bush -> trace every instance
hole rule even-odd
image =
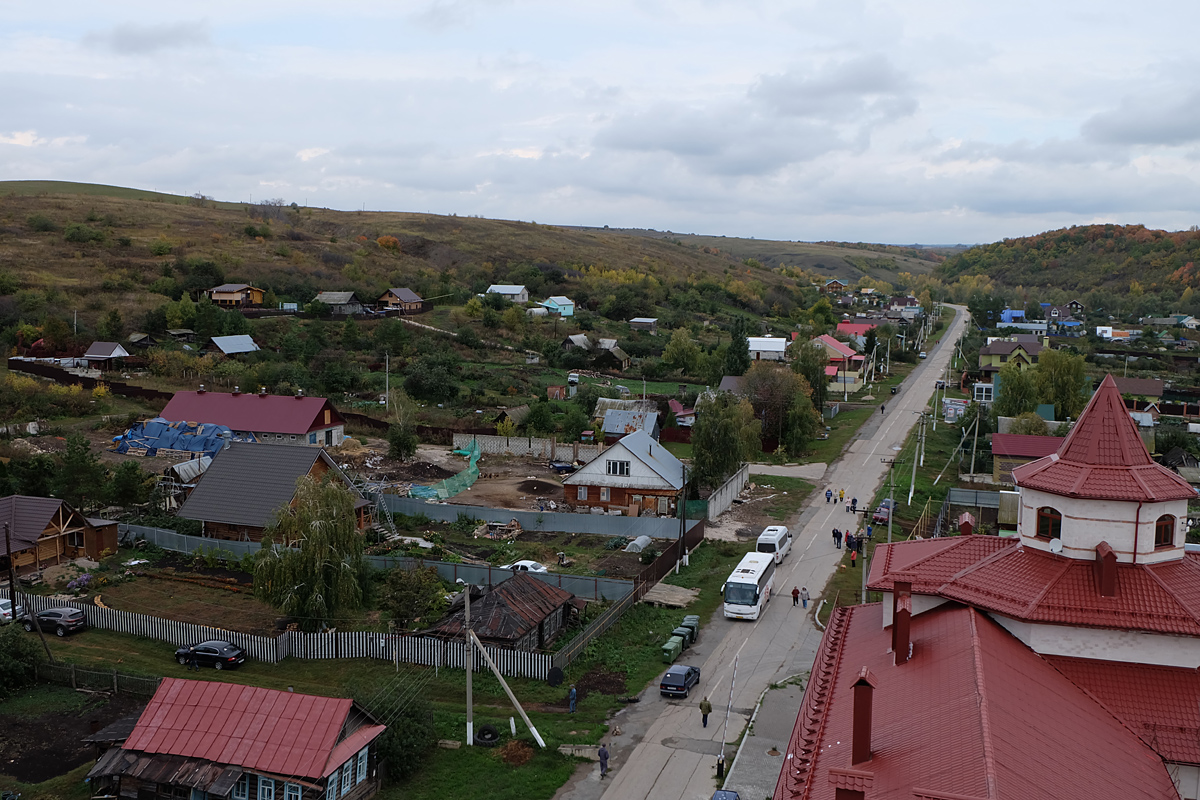
[[[151,253],[156,256],[162,256],[169,255],[172,251],[172,247],[170,243],[164,239],[161,238],[151,243],[150,248]]]
[[[35,678],[35,666],[39,653],[35,638],[25,636],[19,625],[11,624],[0,630],[0,698],[7,697],[20,688],[33,683]]]
[[[53,232],[58,230],[58,225],[48,217],[42,214],[34,214],[28,218],[27,223],[31,230],[35,232]]]
[[[102,241],[104,240],[105,236],[104,232],[96,229],[86,224],[78,223],[71,223],[66,226],[64,233],[64,238],[67,242],[83,244]]]
[[[417,436],[407,427],[393,424],[388,431],[387,438],[389,446],[388,457],[399,460],[408,460],[416,453],[418,442]]]
[[[249,224],[244,227],[244,232],[248,237],[268,239],[273,235],[267,223],[257,227],[253,224]]]

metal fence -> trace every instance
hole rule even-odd
[[[173,530],[122,523],[118,525],[119,539],[122,544],[131,545],[139,539],[163,549],[186,553],[205,552],[222,550],[230,553],[237,559],[248,553],[257,553],[261,548],[261,543],[255,542],[227,540],[179,533]]]
[[[749,482],[749,464],[743,464],[741,468],[707,498],[707,521],[715,521],[720,514],[725,512],[732,504]]]

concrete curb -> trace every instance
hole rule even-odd
[[[773,688],[773,684],[769,684],[763,691],[757,701],[751,717],[747,724],[745,731],[734,758],[729,768],[726,772],[725,780],[722,783],[722,790],[726,787],[729,781],[732,776],[755,721],[762,703],[767,693]],[[804,673],[797,673],[784,679],[781,683],[785,683],[803,674]]]

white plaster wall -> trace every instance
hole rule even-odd
[[[1041,654],[1159,665],[1194,669],[1200,666],[1200,638],[1140,632],[1086,628],[1023,622],[997,614],[990,614],[991,618],[1036,652]]]
[[[950,602],[944,598],[934,595],[918,594],[914,593],[911,598],[912,602],[912,612],[914,617]],[[886,628],[892,624],[893,614],[893,607],[892,592],[883,592],[883,627]]]
[[[1186,531],[1187,500],[1142,504],[1139,515],[1138,503],[1125,501],[1107,501],[1066,497],[1026,488],[1020,488],[1021,501],[1018,529],[1023,545],[1049,552],[1049,541],[1037,538],[1037,510],[1044,506],[1054,507],[1062,514],[1062,555],[1084,560],[1094,560],[1096,546],[1103,540],[1113,547],[1119,562],[1135,563],[1135,526],[1137,530],[1136,563],[1153,563],[1181,558]],[[1155,521],[1164,513],[1177,517],[1174,547],[1156,550],[1154,546]]]
[[[1167,762],[1166,766],[1180,796],[1185,800],[1197,800],[1200,796],[1200,768],[1190,765]]]

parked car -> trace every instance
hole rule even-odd
[[[884,499],[876,509],[873,514],[873,520],[877,523],[885,524],[889,521],[892,510],[894,506],[894,502],[890,499]]]
[[[935,383],[935,389],[945,389],[945,380],[937,380]]]
[[[504,569],[522,572],[547,573],[548,569],[540,563],[532,560],[521,560],[516,562],[498,567],[500,569]]]
[[[740,800],[740,794],[736,791],[719,789],[714,792],[711,800]]]
[[[11,599],[0,599],[0,624],[7,624],[11,622],[15,619],[20,619],[23,615],[23,607],[19,605],[13,610]]]
[[[575,472],[577,468],[575,465],[569,462],[559,461],[550,461],[549,466],[558,474],[566,474]]]
[[[26,631],[33,631],[35,618],[39,629],[45,631],[52,631],[60,637],[86,628],[86,619],[82,610],[67,607],[50,609],[37,613],[33,619],[29,614],[22,614],[20,618]]]
[[[681,664],[675,664],[668,669],[660,681],[660,696],[675,696],[688,697],[691,687],[697,685],[700,679],[700,668]]]
[[[920,351],[919,355],[919,359],[923,360],[927,358],[927,352],[925,351]]]
[[[210,640],[194,645],[197,666],[210,666],[218,670],[236,668],[245,662],[245,650],[229,642],[218,640]],[[175,651],[175,657],[179,664],[186,666],[189,662],[189,653],[192,648],[182,647]]]

